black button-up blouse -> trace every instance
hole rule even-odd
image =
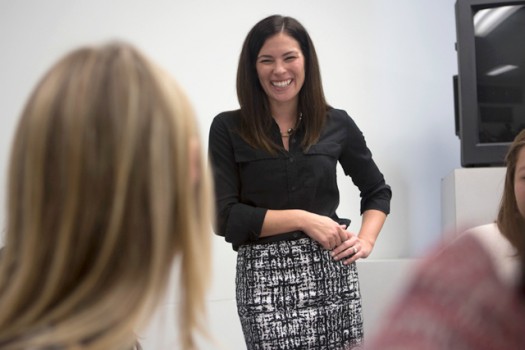
[[[390,210],[391,189],[385,182],[384,178],[373,160],[362,133],[350,116],[343,110],[331,109],[318,142],[304,152],[300,146],[304,131],[300,126],[291,136],[289,142],[289,150],[273,155],[263,150],[255,149],[244,142],[237,132],[240,121],[240,110],[224,112],[214,117],[209,134],[209,155],[214,177],[217,214],[215,232],[230,242],[236,251],[241,244],[258,242],[265,215],[267,210],[300,209],[330,217],[341,223],[336,213],[339,203],[339,193],[336,176],[337,161],[341,164],[344,171],[359,189],[361,197],[361,213],[370,209],[377,209],[388,214]],[[277,144],[282,144],[278,125],[274,123],[271,136]],[[283,233],[282,237],[298,237],[297,233]]]

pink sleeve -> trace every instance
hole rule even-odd
[[[376,337],[371,342],[367,349],[401,349],[405,350],[416,349],[420,350],[447,349],[525,349],[525,307],[522,300],[518,299],[514,290],[510,290],[498,279],[490,257],[479,242],[471,236],[464,236],[430,255],[422,261],[405,292],[387,315]]]

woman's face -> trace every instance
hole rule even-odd
[[[290,36],[281,32],[267,39],[261,49],[257,57],[256,66],[259,80],[262,87],[269,99],[271,105],[276,106],[291,103],[297,104],[298,98],[298,94],[303,85],[305,78],[304,58],[298,42]]]
[[[514,193],[519,212],[524,219],[525,217],[525,147],[522,147],[518,154],[518,155],[514,177]]]

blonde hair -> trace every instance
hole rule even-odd
[[[122,42],[112,42],[102,46],[80,48],[65,56],[48,72],[37,86],[24,109],[16,133],[11,156],[8,189],[6,243],[0,266],[0,348],[12,349],[54,346],[79,349],[118,349],[134,347],[135,339],[134,331],[146,322],[165,292],[175,256],[180,267],[181,289],[180,335],[183,349],[195,348],[195,330],[204,331],[204,298],[208,286],[211,222],[211,182],[200,148],[197,160],[191,158],[190,144],[200,143],[194,114],[188,100],[172,78],[130,45]],[[196,161],[199,168],[198,182],[189,167]]]
[[[522,217],[519,211],[516,200],[514,189],[515,176],[519,153],[525,145],[525,130],[522,130],[515,138],[513,142],[510,146],[505,159],[507,168],[503,193],[497,218],[497,223],[498,227],[501,232],[517,250],[519,255],[525,258],[525,218]]]

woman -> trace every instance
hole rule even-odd
[[[204,169],[193,112],[183,92],[169,76],[133,47],[125,43],[110,43],[102,46],[80,48],[68,54],[51,68],[36,87],[24,109],[17,128],[11,156],[8,187],[6,243],[0,265],[0,349],[129,349],[137,347],[135,332],[145,325],[165,290],[174,258],[180,261],[182,297],[180,316],[184,319],[180,333],[183,349],[194,348],[194,329],[201,327],[209,269],[210,180]]]
[[[209,138],[209,152],[214,170],[218,218],[216,233],[224,237],[238,253],[236,283],[237,308],[248,349],[270,348],[275,349],[336,349],[361,344],[363,336],[360,293],[355,260],[369,256],[389,210],[391,191],[373,160],[362,133],[345,111],[332,108],[325,102],[317,57],[312,41],[303,26],[293,18],[275,15],[261,20],[249,32],[242,49],[238,67],[237,88],[240,110],[225,112],[216,116],[211,126]],[[349,220],[339,218],[336,212],[339,202],[336,174],[337,161],[361,191],[362,224],[358,235],[346,231]]]
[[[417,270],[409,287],[394,306],[370,348],[380,350],[409,349],[474,349],[478,350],[525,349],[525,130],[517,135],[506,156],[507,171],[501,203],[496,223],[475,227],[460,235],[459,238],[426,257]]]

